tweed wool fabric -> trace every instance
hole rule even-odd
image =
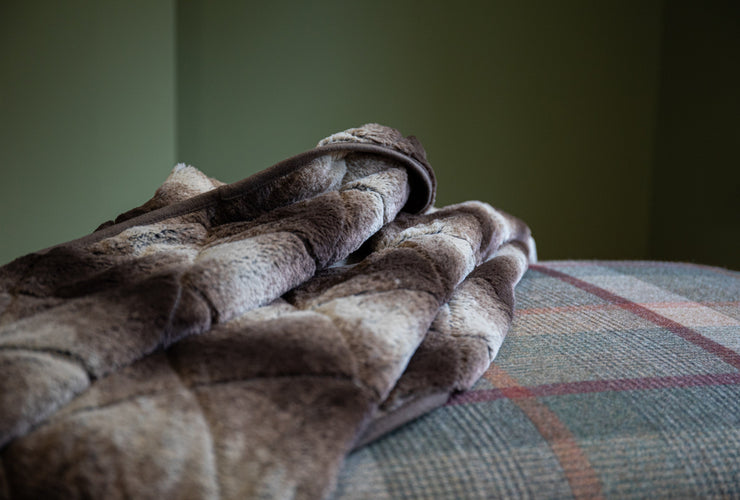
[[[493,364],[471,390],[451,397],[446,406],[353,453],[346,460],[334,499],[643,498],[740,498],[740,272],[684,263],[565,261],[541,263],[530,267],[517,288],[517,307],[513,326]]]

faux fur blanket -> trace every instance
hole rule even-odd
[[[525,223],[480,201],[433,209],[435,179],[419,141],[373,123],[327,137],[316,148],[237,183],[225,185],[188,166],[178,165],[150,201],[85,237],[16,259],[0,269],[0,498],[322,498],[329,495],[345,454],[445,402],[451,392],[468,389],[492,361],[511,322],[514,287],[535,257],[533,240]]]

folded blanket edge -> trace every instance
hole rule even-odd
[[[386,146],[361,143],[334,143],[314,148],[281,161],[253,175],[239,181],[221,186],[212,190],[174,204],[166,206],[102,228],[94,232],[76,239],[40,250],[36,253],[42,254],[61,246],[84,246],[116,235],[132,227],[156,223],[173,217],[177,217],[247,195],[294,172],[311,161],[324,155],[335,153],[351,153],[355,152],[381,155],[397,161],[407,168],[409,174],[409,184],[412,193],[402,210],[411,213],[422,213],[434,204],[436,190],[436,178],[431,167],[406,154]]]

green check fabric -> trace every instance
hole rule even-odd
[[[470,391],[454,395],[444,406],[348,456],[333,499],[644,498],[740,498],[740,272],[685,263],[573,261],[551,261],[532,266],[518,286],[514,324],[493,365]]]

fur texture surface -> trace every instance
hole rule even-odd
[[[189,166],[178,165],[150,201],[105,224],[88,237],[19,258],[0,269],[0,498],[323,498],[330,493],[345,454],[444,402],[450,393],[470,388],[492,361],[512,320],[514,287],[535,257],[534,242],[525,223],[482,202],[469,202],[437,209],[428,207],[435,181],[420,143],[384,126],[372,124],[333,135],[319,143],[319,152],[278,172],[227,186]],[[387,148],[390,156],[367,150],[341,150],[352,143]],[[399,153],[420,168],[410,170]],[[408,213],[408,207],[421,207],[420,213]]]

